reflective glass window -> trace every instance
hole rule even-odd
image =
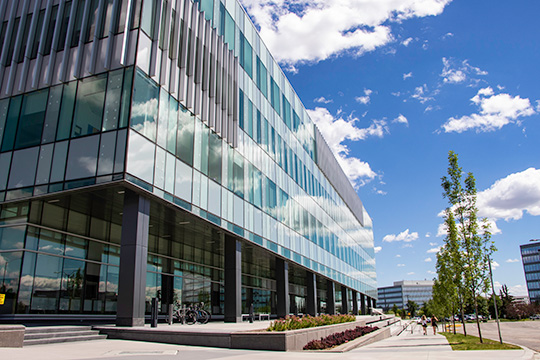
[[[169,102],[169,115],[168,119],[167,140],[167,151],[174,154],[176,150],[177,131],[178,123],[178,102],[170,95]]]
[[[66,174],[66,180],[70,180],[96,176],[97,163],[98,149],[100,137],[98,136],[92,136],[90,137],[86,137],[81,139],[73,140],[70,143]]]
[[[112,16],[114,0],[105,0],[104,3],[105,10],[104,11],[104,16],[102,16],[101,21],[102,21],[101,26],[101,30],[98,36],[99,36],[100,40],[102,38],[108,37],[111,25],[112,26],[113,26],[112,21]]]
[[[141,24],[141,28],[152,40],[154,37],[155,15],[156,5],[156,1],[152,0],[144,0],[142,6]]]
[[[71,47],[77,47],[79,42],[80,36],[82,23],[84,10],[86,1],[92,1],[90,0],[81,0],[77,2],[75,2],[75,3],[77,7],[76,11],[75,20],[72,36],[71,43]]]
[[[5,127],[7,118],[9,105],[10,101],[9,98],[7,99],[0,100],[0,144],[2,144],[2,141]]]
[[[0,169],[3,169],[3,171],[0,171],[0,190],[5,190],[6,188],[9,172],[9,170],[11,162],[12,153],[11,152],[7,152],[5,153],[1,153],[0,156]]]
[[[35,183],[37,185],[45,184],[49,182],[50,171],[51,169],[52,160],[54,145],[52,144],[41,146],[39,157],[39,161],[38,166]]]
[[[230,14],[226,10],[225,12],[225,41],[228,45],[229,49],[233,50],[235,47],[235,24],[233,19]]]
[[[166,160],[165,181],[165,186],[164,188],[166,192],[172,193],[174,192],[175,178],[175,163],[176,163],[174,155],[170,154],[171,153],[166,153]]]
[[[47,109],[44,124],[42,138],[42,143],[47,143],[55,141],[56,134],[57,130],[58,119],[60,111],[60,107],[62,95],[63,86],[61,85],[49,88],[49,93],[47,103]]]
[[[51,170],[51,174],[50,181],[53,182],[63,181],[64,177],[66,162],[68,144],[67,140],[63,142],[55,143],[53,158],[53,162]]]
[[[39,145],[41,141],[43,125],[44,124],[46,105],[47,107],[48,90],[41,90],[24,95],[20,119],[19,119],[17,135],[15,143],[15,148],[20,148]]]
[[[100,176],[100,175],[111,174],[113,173],[114,159],[116,144],[116,132],[109,132],[101,135],[101,140],[99,152],[99,158],[97,175]]]
[[[105,93],[107,82],[107,77],[105,73],[103,75],[87,78],[80,81],[78,87],[75,111],[72,130],[72,137],[83,136],[100,132],[101,128],[104,107]]]
[[[208,211],[216,215],[220,216],[221,214],[221,186],[213,181],[209,181],[208,184]]]
[[[131,174],[151,184],[153,183],[154,163],[155,145],[143,137],[132,131],[129,133],[129,139],[127,159],[127,167],[126,171]]]
[[[0,250],[5,250],[24,249],[24,240],[25,236],[26,228],[25,226],[18,226],[16,227],[12,227],[0,228]]]
[[[77,313],[81,311],[83,296],[83,290],[85,267],[85,262],[72,259],[64,259],[64,262],[62,272],[62,279],[59,303],[59,310],[62,311],[73,312]]]
[[[200,140],[201,144],[201,151],[200,155],[201,163],[200,170],[206,175],[208,175],[208,167],[209,163],[208,159],[209,155],[209,136],[210,132],[209,128],[204,125],[203,124],[200,128],[202,129]]]
[[[122,93],[123,73],[123,68],[109,73],[106,95],[104,117],[102,130],[105,131],[117,129],[118,125],[120,110],[120,102]]]
[[[34,285],[31,306],[31,310],[43,313],[56,313],[58,306],[58,300],[60,293],[60,288],[62,276],[62,268],[63,258],[49,255],[39,254],[36,263],[36,275],[34,278]]]
[[[16,151],[13,154],[12,164],[10,174],[8,185],[8,188],[18,188],[32,186],[34,183],[37,165],[39,151],[39,147],[32,148]]]
[[[87,42],[92,41],[95,33],[97,22],[98,10],[99,0],[87,0],[91,2],[89,10],[89,17],[88,19],[86,32],[84,42]]]
[[[168,124],[169,114],[169,94],[164,89],[160,89],[160,95],[159,110],[158,123],[157,144],[164,148],[166,148]]]
[[[22,268],[21,273],[21,279],[26,279],[29,281],[21,281],[19,288],[17,311],[17,313],[28,313],[30,309],[30,305],[35,271],[36,257],[38,256],[34,253],[29,252],[25,252],[24,255]]]
[[[38,16],[38,20],[34,36],[34,40],[32,46],[30,55],[30,59],[35,59],[37,56],[38,51],[40,42],[44,19],[46,9],[42,9],[41,11],[40,9]]]
[[[242,198],[244,197],[244,159],[239,153],[235,152],[234,158],[233,169],[233,190],[235,194]]]
[[[131,100],[131,95],[133,79],[133,74],[134,70],[133,66],[125,69],[124,76],[124,80],[122,94],[121,107],[119,128],[123,128],[128,126]]]
[[[77,81],[73,81],[64,85],[59,121],[58,122],[57,136],[56,139],[57,141],[62,140],[69,138],[71,131],[71,126],[73,118],[73,112],[75,104],[75,94],[77,87]]]
[[[152,140],[155,141],[156,137],[156,124],[158,112],[158,103],[159,89],[156,84],[139,70],[137,70],[135,76],[132,105],[131,122],[131,127],[135,130]]]
[[[18,63],[22,62],[24,60],[27,44],[29,33],[31,23],[33,14],[27,14],[26,16],[26,20],[22,36],[18,57],[16,60],[17,64]]]
[[[250,78],[253,78],[253,51],[251,46],[247,40],[247,38],[244,42],[244,69]]]
[[[59,52],[60,51],[64,50],[66,38],[68,27],[71,9],[72,3],[71,1],[67,1],[64,8],[64,12],[62,16],[62,20],[59,38],[57,47]]]
[[[18,32],[19,31],[15,30],[19,28],[20,21],[20,17],[18,17],[14,19],[14,24],[11,38],[8,46],[8,50],[6,63],[5,65],[6,67],[11,65],[16,39],[17,34]]]
[[[154,178],[154,185],[160,189],[164,189],[165,177],[165,163],[166,155],[165,157],[166,152],[162,149],[160,147],[156,147],[155,169]]]
[[[182,162],[177,160],[176,163],[176,168],[175,187],[174,194],[180,198],[188,202],[191,202],[192,182],[192,175],[193,171],[191,167]]]
[[[212,132],[211,131],[209,139],[208,164],[208,177],[216,182],[221,183],[222,161],[222,142],[218,135]]]
[[[19,116],[22,102],[22,95],[20,95],[11,99],[5,125],[2,144],[1,151],[5,151],[12,150],[14,145],[18,121]]]
[[[115,161],[114,166],[114,173],[123,172],[124,168],[124,165],[126,146],[127,130],[121,130],[119,131],[118,131],[116,147]]]
[[[58,15],[58,5],[54,5],[52,9],[50,18],[49,22],[43,30],[47,32],[45,42],[43,53],[45,55],[49,55],[51,51],[52,44],[54,32]]]
[[[212,20],[213,16],[213,12],[214,2],[213,0],[201,0],[199,3],[200,7],[200,11],[205,13],[205,16],[206,20]]]
[[[190,165],[193,165],[194,134],[195,124],[195,117],[185,108],[181,105],[179,105],[178,118],[178,127],[176,149],[176,154],[181,160]]]

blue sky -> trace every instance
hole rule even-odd
[[[464,172],[472,171],[477,179],[479,214],[492,220],[494,239],[498,251],[493,255],[495,283],[506,284],[514,295],[527,295],[519,245],[539,237],[540,193],[540,92],[538,84],[540,78],[539,1],[393,0],[316,0],[312,1],[242,0],[270,51],[278,61],[347,173],[374,222],[378,286],[386,286],[403,279],[432,279],[435,275],[436,250],[443,244],[440,212],[446,208],[439,179],[446,174],[448,150],[456,151]]]

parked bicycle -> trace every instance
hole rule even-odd
[[[180,306],[180,303],[176,303],[177,308],[174,313],[174,318],[182,324],[194,325],[197,321],[201,324],[205,324],[211,319],[211,314],[204,309],[204,303],[197,304],[186,306],[185,304]]]

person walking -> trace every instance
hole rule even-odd
[[[433,330],[433,334],[436,335],[437,329],[437,322],[438,320],[436,316],[434,316],[431,318],[431,322]]]
[[[421,319],[421,323],[423,328],[423,334],[426,335],[427,335],[427,319],[425,315],[423,315]]]

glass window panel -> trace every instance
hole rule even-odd
[[[5,66],[10,66],[11,64],[12,59],[16,40],[17,33],[19,32],[15,29],[19,29],[20,17],[16,17],[14,21],[14,24],[12,33],[8,48],[7,59]]]
[[[58,85],[49,89],[49,94],[47,102],[47,109],[45,117],[43,133],[42,138],[42,143],[54,142],[57,129],[58,117],[59,117],[61,100],[63,87],[62,85]]]
[[[18,304],[17,296],[20,280],[20,274],[22,259],[22,252],[14,252],[10,253],[6,253],[0,254],[0,263],[3,271],[1,288],[0,289],[5,296],[4,302],[2,306],[0,306],[0,314],[13,314],[15,311]]]
[[[162,6],[161,20],[159,38],[159,48],[163,50],[165,50],[164,45],[165,47],[166,29],[167,23],[166,18],[167,20],[168,1],[164,0]]]
[[[233,167],[233,185],[234,193],[242,198],[244,197],[244,159],[239,153],[235,152]]]
[[[174,192],[175,178],[175,158],[173,154],[167,153],[166,156],[166,163],[165,184],[165,191],[172,193]]]
[[[112,20],[111,22],[112,16],[113,6],[114,0],[105,0],[104,3],[105,10],[104,11],[104,15],[101,20],[102,22],[101,26],[101,30],[99,36],[100,39],[106,37],[108,37],[110,28],[112,25]]]
[[[64,177],[66,162],[68,143],[67,141],[64,142],[56,143],[55,146],[53,158],[53,163],[51,171],[51,176],[50,181],[52,182],[63,181]]]
[[[60,33],[58,43],[58,51],[60,51],[64,50],[65,44],[70,15],[72,3],[71,1],[67,1],[64,8],[64,13],[62,17],[62,21]]]
[[[82,21],[85,5],[86,1],[92,1],[90,0],[80,0],[79,2],[75,2],[75,3],[77,7],[75,21],[72,36],[71,43],[70,47],[74,47],[78,46],[79,41],[80,37]]]
[[[7,29],[8,25],[8,21],[3,21],[0,25],[0,49],[2,49],[4,45]]]
[[[156,1],[152,0],[144,0],[142,5],[141,28],[152,40],[154,37],[155,15],[156,5]]]
[[[2,142],[2,140],[6,123],[8,113],[9,103],[10,103],[9,98],[7,99],[0,100],[0,145]]]
[[[234,223],[239,226],[243,228],[243,222],[244,202],[241,197],[235,196],[234,197],[233,211],[234,215]]]
[[[41,9],[39,12],[38,16],[38,20],[36,28],[36,33],[35,33],[30,55],[30,59],[35,59],[37,56],[37,52],[38,52],[43,25],[45,13],[45,9]]]
[[[2,144],[1,151],[8,151],[13,149],[17,127],[20,110],[22,102],[22,95],[11,99],[8,114],[7,112],[6,124],[4,130],[3,139]]]
[[[50,20],[48,24],[46,24],[46,28],[42,30],[47,32],[47,35],[45,41],[44,51],[44,55],[49,55],[51,50],[54,32],[58,15],[58,5],[54,5],[52,9]]]
[[[226,11],[225,12],[225,43],[227,43],[229,49],[234,50],[235,46],[235,24],[233,19],[230,14]]]
[[[72,132],[72,137],[76,137],[81,136],[98,133],[102,127],[102,121],[104,106],[106,83],[107,85],[107,76],[105,74],[99,76],[87,78],[79,81],[75,111]]]
[[[188,202],[191,202],[192,182],[192,168],[182,162],[177,160],[176,163],[175,191],[174,194],[180,198]]]
[[[188,164],[192,166],[193,164],[194,135],[195,125],[195,117],[185,108],[181,105],[179,105],[178,128],[177,136],[177,140],[176,155],[183,161]]]
[[[208,174],[209,178],[221,184],[222,160],[222,142],[218,135],[212,132],[211,131],[209,140],[208,163]]]
[[[9,172],[9,168],[10,168],[12,153],[10,152],[6,152],[8,153],[1,153],[0,156],[0,169],[4,169],[0,172],[0,190],[5,190],[6,188]]]
[[[107,278],[105,296],[106,296],[105,311],[108,312],[115,313],[117,308],[117,304],[119,277],[119,267],[115,266],[107,266]]]
[[[62,268],[63,258],[47,255],[39,254],[36,263],[36,274],[34,278],[34,286],[31,307],[32,311],[44,313],[56,313],[58,306],[58,300],[60,293],[60,289],[62,274]]]
[[[39,156],[39,160],[36,178],[35,183],[37,185],[45,184],[49,182],[50,171],[51,167],[54,145],[52,144],[41,146]]]
[[[103,131],[113,130],[117,128],[118,124],[120,109],[120,101],[122,93],[123,73],[123,69],[121,69],[116,71],[110,72],[107,84],[107,91],[106,96],[104,117],[103,126]]]
[[[24,240],[25,236],[26,228],[25,226],[19,226],[15,227],[0,228],[0,250],[5,250],[24,249]]]
[[[118,8],[118,13],[116,14],[117,20],[116,34],[123,33],[124,31],[126,19],[127,9],[128,4],[129,0],[119,0],[120,4]]]
[[[36,259],[36,253],[25,252],[23,262],[21,274],[21,279],[25,279],[20,283],[19,289],[17,309],[17,313],[28,313],[30,309],[30,305],[34,279]]]
[[[48,95],[48,89],[35,92],[24,95],[22,106],[21,114],[18,125],[17,137],[15,143],[15,148],[20,148],[38,145],[40,144],[41,140]]]
[[[213,16],[213,14],[214,0],[201,0],[200,3],[200,11],[205,13],[205,16],[206,20],[212,20]]]
[[[158,101],[159,89],[156,84],[139,70],[136,70],[135,81],[133,91],[132,109],[131,120],[131,127],[135,130],[152,140],[155,141],[156,137],[156,125],[158,110]]]
[[[166,152],[162,149],[160,147],[156,147],[155,169],[154,180],[154,185],[160,189],[164,189],[165,179],[165,163],[166,155],[165,157]]]
[[[169,94],[163,89],[161,89],[160,93],[159,112],[158,123],[157,144],[164,148],[166,148],[168,124],[169,112]]]
[[[99,0],[91,0],[91,2],[89,10],[90,11],[88,20],[87,24],[86,35],[84,42],[87,42],[92,41],[95,33],[97,21]]]
[[[244,42],[244,69],[250,78],[253,78],[252,70],[253,66],[253,53],[252,48],[247,39]]]
[[[35,147],[14,152],[8,185],[8,188],[18,188],[32,186],[34,183],[37,165],[39,151],[39,147]]]
[[[73,257],[83,259],[87,258],[86,257],[87,240],[80,238],[72,236],[66,236],[65,249],[65,256]],[[71,222],[71,217],[70,220]]]
[[[98,176],[113,173],[114,159],[116,144],[116,132],[109,132],[101,135],[101,142],[100,146],[99,155],[98,169],[97,174]]]
[[[208,211],[216,215],[220,216],[221,214],[221,186],[213,181],[209,181],[208,184]]]
[[[23,61],[25,56],[29,32],[33,14],[27,14],[26,16],[26,20],[24,28],[20,45],[20,50],[16,62],[19,63]],[[14,32],[16,32],[15,29]]]
[[[56,141],[63,140],[69,138],[71,131],[71,127],[73,116],[73,112],[75,104],[75,94],[77,87],[77,81],[73,81],[64,85],[64,89],[63,93],[59,120]]]
[[[133,77],[133,67],[125,68],[124,77],[121,105],[120,121],[119,128],[123,128],[128,126],[131,101],[131,96]]]
[[[129,141],[127,159],[127,172],[151,184],[153,183],[154,161],[155,145],[135,132],[131,131],[129,135]]]
[[[115,161],[114,166],[114,173],[123,172],[124,170],[124,162],[125,158],[126,144],[127,130],[123,129],[125,130],[122,130],[118,131],[116,147]]]
[[[201,160],[201,165],[200,170],[206,175],[208,175],[208,168],[209,162],[208,163],[209,150],[209,134],[210,132],[209,128],[202,124],[201,129],[202,129],[201,136],[201,152],[200,156]]]
[[[100,136],[92,136],[71,141],[69,151],[66,175],[66,180],[70,180],[96,176],[98,149]]]
[[[168,119],[167,140],[167,151],[174,154],[176,150],[176,142],[178,122],[178,102],[170,95],[169,102],[169,115]]]

